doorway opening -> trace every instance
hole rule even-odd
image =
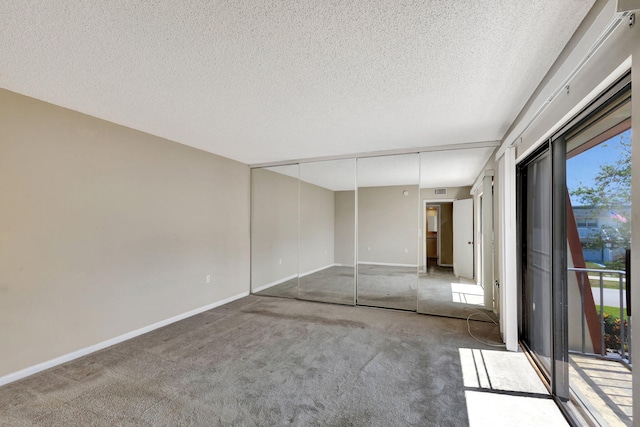
[[[425,232],[424,239],[424,257],[425,255],[423,272],[426,273],[435,269],[442,264],[441,255],[441,208],[441,204],[427,204],[425,200],[424,219],[425,219],[424,228]]]
[[[420,279],[418,289],[418,312],[450,317],[467,318],[471,315],[473,320],[496,321],[491,305],[487,310],[485,304],[484,289],[473,279],[473,250],[474,246],[473,231],[474,226],[473,199],[449,200],[436,200],[423,198],[421,225],[423,230],[423,249],[421,257]],[[454,240],[457,235],[459,242]]]

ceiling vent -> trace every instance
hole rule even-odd
[[[438,189],[434,189],[434,195],[446,195],[447,193],[447,189],[445,188],[436,188]]]

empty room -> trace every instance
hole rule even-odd
[[[639,0],[432,1],[112,1],[69,0],[29,2],[6,0],[0,6],[0,426],[175,425],[495,426],[500,425],[632,426],[639,420],[640,379],[632,368],[635,336],[631,316],[640,306],[633,284],[640,275],[640,210],[640,150],[632,132],[640,120],[640,47]]]

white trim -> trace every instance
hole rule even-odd
[[[475,193],[472,191],[474,202],[474,207],[473,211],[474,215],[474,258],[475,266],[474,271],[475,275],[474,279],[477,285],[482,286],[482,276],[481,272],[483,271],[481,263],[482,262],[481,245],[482,240],[481,227],[482,215],[481,208],[483,195],[483,191],[476,191]]]
[[[633,183],[638,183],[640,176],[640,139],[637,132],[640,128],[640,83],[640,47],[640,24],[636,22],[631,34],[633,62],[632,67],[632,132],[632,159],[631,174]],[[640,272],[640,186],[632,184],[632,200],[633,210],[632,214],[631,265],[631,276],[637,282]],[[640,420],[640,370],[632,371],[632,414],[635,420]],[[631,302],[632,312],[636,313],[636,318],[640,320],[640,292],[631,292]],[[630,323],[632,336],[631,341],[638,347],[637,343],[640,343],[640,329],[637,319],[635,324]],[[636,364],[638,359],[636,355]]]
[[[495,176],[495,171],[492,169],[486,169],[479,175],[478,176],[476,180],[471,189],[470,194],[473,195],[478,191],[483,182],[483,179],[488,176],[493,177]]]
[[[339,266],[343,266],[354,267],[352,264],[351,266],[337,263],[333,263],[328,265],[312,270],[299,274],[300,275],[295,274],[275,281],[262,286],[253,290],[252,292],[255,293],[285,282],[298,277],[304,277],[321,271],[329,268]]]
[[[333,266],[340,267],[348,267],[353,268],[356,266],[351,264],[336,263],[334,264],[333,265]]]
[[[410,264],[390,263],[370,262],[359,261],[358,264],[369,265],[387,266],[402,267],[409,267],[416,268],[419,266],[416,264]]]
[[[454,201],[459,200],[456,198],[442,198],[434,199],[422,198],[423,203],[422,206],[422,213],[423,217],[426,217],[426,205],[439,205],[438,218],[438,253],[438,266],[445,267],[453,267],[453,264],[441,264],[441,232],[440,234],[441,227],[441,203],[449,203],[453,204]],[[422,237],[423,245],[423,254],[427,253],[426,252],[426,230],[425,230]],[[423,218],[423,227],[427,220]],[[426,266],[425,264],[423,272],[426,272]]]
[[[354,247],[353,246],[354,254],[354,268],[355,270],[354,279],[355,284],[353,288],[353,299],[354,305],[357,305],[359,278],[358,277],[357,267],[359,254],[359,224],[358,220],[359,216],[359,202],[358,179],[358,161],[356,158],[355,163],[354,186],[354,231],[353,239]],[[335,235],[334,237],[334,243],[335,241]],[[334,255],[335,257],[335,250]]]
[[[0,377],[0,386],[13,382],[45,370],[68,362],[114,345],[184,319],[201,313],[231,302],[249,295],[249,292],[243,292],[220,301],[215,302],[152,324],[84,348],[26,368],[20,370],[10,374]]]
[[[334,263],[306,272],[300,274],[299,277],[304,277],[318,272],[323,270],[339,265]]]
[[[509,130],[496,154],[495,159],[499,159],[507,149],[520,143],[524,134],[543,114],[558,97],[562,93],[566,92],[566,87],[570,86],[576,76],[595,53],[606,41],[618,26],[623,22],[623,18],[626,13],[617,13],[615,1],[610,1],[600,9],[593,8],[583,22],[587,22],[590,17],[592,20],[588,29],[578,36],[578,30],[567,46],[574,44],[573,49],[563,51],[551,70],[545,77],[518,116],[515,123]],[[578,41],[574,42],[576,37],[581,37]]]
[[[292,159],[284,161],[250,164],[249,169],[258,168],[280,166],[322,161],[374,157],[390,156],[402,154],[418,154],[424,152],[433,152],[457,150],[485,148],[498,148],[501,141],[493,140],[491,141],[484,141],[457,143],[446,145],[431,146],[415,148],[397,149],[355,153],[342,155],[326,156],[298,159]]]
[[[493,266],[494,262],[493,255],[493,210],[494,206],[493,199],[493,169],[490,175],[486,173],[482,181],[482,209],[480,213],[480,217],[482,232],[482,239],[480,247],[482,252],[481,259],[482,264],[481,269],[482,277],[478,277],[482,282],[484,290],[484,301],[485,309],[496,312],[494,301],[494,281]]]
[[[518,164],[544,143],[573,117],[587,107],[592,102],[608,87],[625,74],[631,69],[631,57],[629,57],[624,61],[610,74],[598,84],[594,86],[593,90],[571,109],[542,135],[539,139],[516,157],[516,164]]]
[[[423,199],[422,210],[422,221],[420,229],[422,231],[427,224],[427,218],[426,211],[428,206],[433,206],[437,208],[438,227],[437,242],[437,266],[444,266],[441,262],[441,202],[434,203],[427,199]],[[424,229],[422,233],[422,259],[419,260],[419,265],[422,265],[422,261],[426,261],[422,270],[423,274],[427,272],[427,236],[428,230]],[[454,202],[452,198],[451,203]],[[447,201],[442,203],[448,203]]]
[[[254,293],[259,292],[266,289],[279,284],[283,283],[287,281],[298,277],[298,274],[293,274],[293,275],[285,277],[286,278],[279,279],[273,282],[271,282],[267,284],[254,289],[250,292]]]
[[[500,183],[500,193],[499,197],[500,207],[499,211],[500,251],[500,303],[499,307],[501,331],[507,350],[514,351],[518,350],[517,288],[518,284],[516,266],[517,259],[516,218],[516,180],[515,147],[508,147],[502,157],[498,159],[500,171],[499,175]]]
[[[497,303],[497,307],[499,316],[500,332],[504,343],[505,337],[504,333],[506,320],[505,315],[505,279],[506,271],[505,262],[506,258],[505,253],[505,236],[506,228],[504,224],[505,220],[505,208],[506,191],[504,186],[506,181],[505,174],[505,160],[504,155],[497,160],[498,172],[498,185],[499,189],[498,194],[498,217],[497,228],[496,255],[498,259],[498,272],[497,276],[499,285]]]

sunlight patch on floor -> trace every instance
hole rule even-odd
[[[456,303],[461,303],[475,305],[484,305],[484,299],[483,290],[481,286],[474,284],[451,283],[451,289],[452,301]]]
[[[632,376],[631,371],[618,362],[572,354],[570,358],[570,367],[569,372],[571,389],[590,414],[599,422],[613,426],[633,425]]]
[[[567,422],[523,353],[465,348],[459,348],[468,417],[470,426],[567,426]]]

